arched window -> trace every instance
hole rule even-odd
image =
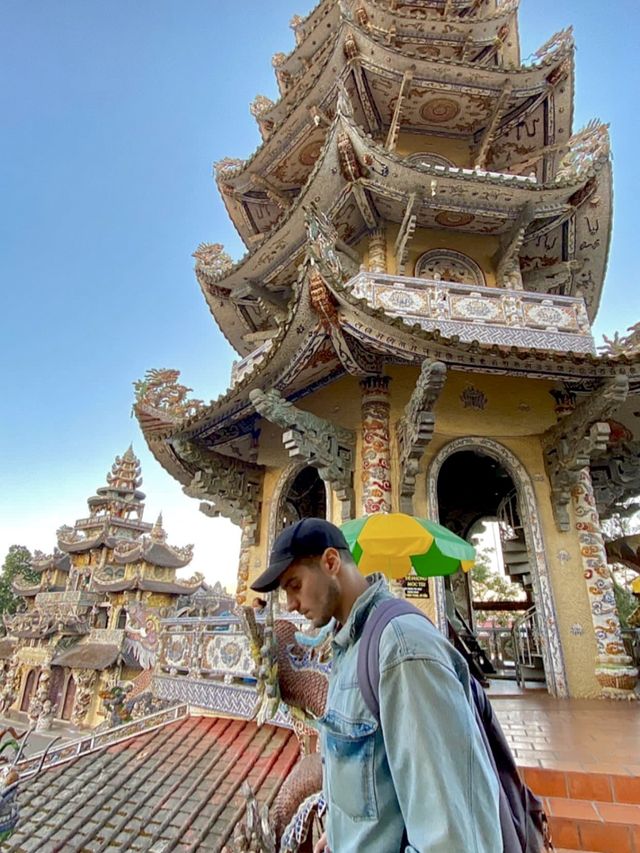
[[[478,264],[465,254],[456,251],[445,249],[434,249],[425,253],[418,258],[415,268],[415,276],[432,280],[474,285],[482,287],[486,286],[484,275]]]
[[[127,612],[125,608],[122,608],[119,613],[117,623],[117,628],[122,630],[126,628],[127,616]]]

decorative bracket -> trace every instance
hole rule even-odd
[[[403,417],[396,424],[400,469],[400,511],[413,514],[413,499],[418,468],[426,447],[432,439],[435,426],[435,416],[433,409],[442,391],[446,378],[446,365],[438,361],[425,360],[415,388],[408,403],[405,408]]]
[[[174,448],[180,458],[196,471],[191,483],[183,488],[184,493],[191,497],[203,499],[199,509],[210,517],[226,517],[236,524],[248,526],[249,533],[248,545],[256,543],[264,470],[262,466],[215,452],[188,441],[175,441]]]
[[[563,533],[570,529],[568,506],[571,499],[571,491],[577,484],[581,470],[589,466],[592,454],[605,451],[611,429],[605,421],[627,397],[629,388],[628,376],[618,375],[603,384],[593,395],[576,406],[575,410],[546,431],[542,438],[546,466],[551,486],[552,504],[557,527]]]
[[[521,210],[519,215],[510,232],[503,238],[500,248],[494,255],[497,279],[500,286],[511,287],[515,285],[516,289],[522,289],[522,277],[518,260],[518,255],[524,240],[526,229],[535,217],[535,205],[529,201]],[[515,275],[515,282],[510,280]]]
[[[415,192],[410,194],[394,248],[396,259],[396,270],[398,275],[404,275],[407,256],[407,249],[416,229],[417,215],[415,212],[420,203]]]
[[[317,468],[321,479],[330,484],[341,502],[343,520],[350,518],[353,499],[353,480],[355,449],[355,433],[316,415],[297,408],[289,402],[274,388],[266,392],[255,388],[249,393],[250,400],[260,415],[283,429],[282,441],[291,458],[304,460],[310,465]]]

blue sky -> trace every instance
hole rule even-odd
[[[246,0],[242,4],[219,0],[109,0],[2,0],[0,7],[0,116],[0,279],[3,297],[0,333],[4,381],[0,427],[0,559],[14,541],[50,552],[55,542],[55,528],[85,515],[85,499],[102,483],[115,455],[132,443],[142,462],[149,521],[162,509],[171,542],[197,544],[193,567],[233,587],[239,536],[228,522],[207,520],[149,454],[130,412],[133,382],[151,367],[177,367],[198,398],[212,399],[227,388],[233,354],[210,317],[193,274],[191,254],[200,241],[221,242],[237,258],[242,246],[225,214],[211,177],[211,164],[224,156],[247,157],[260,142],[248,105],[257,93],[277,97],[270,56],[294,46],[288,22],[294,13],[307,14],[313,3],[288,0]],[[636,51],[640,36],[636,2],[620,0],[608,7],[597,0],[521,0],[520,27],[524,58],[558,29],[573,23],[578,46],[575,128],[596,116],[612,125],[615,186],[614,235],[605,290],[595,332],[610,334],[640,319],[635,250],[639,120],[635,102],[639,79]]]

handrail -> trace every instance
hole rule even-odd
[[[100,732],[93,733],[79,739],[66,742],[55,749],[36,754],[19,762],[16,766],[22,780],[36,774],[41,770],[66,762],[81,755],[85,755],[128,739],[138,734],[147,732],[188,716],[188,704],[178,704],[162,711],[156,712],[131,722]]]

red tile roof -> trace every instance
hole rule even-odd
[[[272,801],[299,755],[297,739],[291,730],[267,725],[259,728],[253,722],[207,717],[187,717],[158,729],[54,767],[20,784],[21,816],[16,832],[3,846],[3,851],[60,853],[67,850],[140,850],[221,851],[244,812],[246,802],[240,790],[245,779],[252,787],[260,804]]]

